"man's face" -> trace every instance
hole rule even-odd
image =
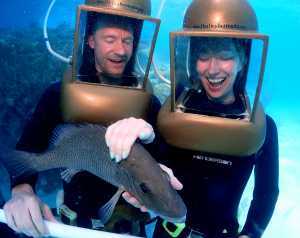
[[[88,40],[89,46],[94,49],[95,59],[95,66],[97,71],[105,73],[115,77],[121,77],[127,64],[130,59],[132,55],[133,47],[133,32],[128,29],[121,28],[117,27],[102,27],[95,32],[95,34],[91,35]]]
[[[205,52],[200,53],[199,57],[196,64],[196,69],[200,77],[201,83],[205,90],[207,95],[211,100],[225,104],[230,104],[235,100],[233,87],[237,76],[238,72],[242,69],[243,65],[240,58],[238,53],[233,43],[226,47],[222,50],[215,51],[209,50]]]

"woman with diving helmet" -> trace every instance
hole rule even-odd
[[[168,145],[162,154],[159,161],[171,168],[176,176],[183,183],[183,188],[180,192],[188,208],[187,221],[183,224],[175,224],[158,219],[154,232],[153,237],[195,237],[216,238],[225,237],[256,238],[261,237],[272,216],[278,196],[278,139],[276,125],[270,116],[265,114],[259,100],[267,51],[268,37],[258,33],[257,19],[254,11],[247,1],[225,0],[217,1],[209,0],[194,0],[187,9],[182,30],[170,33],[171,64],[171,95],[161,109],[158,118],[158,130]],[[238,209],[243,192],[250,177],[252,170],[254,170],[254,184],[253,197],[244,226],[239,230]],[[127,200],[144,211],[147,209],[127,193]],[[171,172],[170,180],[174,181],[174,176]],[[122,126],[113,128],[122,131]]]

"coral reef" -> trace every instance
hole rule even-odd
[[[23,29],[0,29],[0,78],[1,82],[0,89],[0,105],[1,109],[0,114],[0,142],[5,142],[9,144],[15,143],[19,136],[27,119],[29,119],[41,95],[46,87],[54,81],[61,80],[63,72],[67,65],[58,60],[48,53],[42,34],[42,29],[36,25]],[[72,36],[73,32],[66,25],[62,24],[56,28],[48,30],[49,38],[54,49],[59,49],[60,53],[67,56],[71,54],[73,37]]]

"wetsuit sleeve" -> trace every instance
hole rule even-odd
[[[277,201],[279,190],[278,185],[279,169],[278,140],[277,129],[275,124],[271,117],[267,116],[267,132],[265,142],[261,150],[257,155],[254,173],[255,177],[255,185],[253,195],[253,199],[250,206],[248,213],[246,222],[241,233],[242,234],[250,236],[252,238],[259,238],[262,234],[266,228],[271,218]]]
[[[24,128],[23,132],[16,146],[16,149],[36,153],[43,152],[48,146],[49,137],[51,136],[51,133],[55,126],[62,121],[60,106],[60,82],[52,85],[45,91],[37,105],[37,106],[30,120],[26,124]],[[29,178],[15,181],[12,185],[13,186],[23,183],[28,183],[33,186],[35,184],[37,176],[32,176]]]

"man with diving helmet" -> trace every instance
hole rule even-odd
[[[73,56],[72,61],[72,69],[67,71],[63,81],[51,85],[42,96],[32,117],[27,124],[16,148],[22,150],[41,153],[47,149],[53,129],[60,123],[98,123],[106,126],[125,117],[135,117],[142,118],[153,124],[160,106],[158,99],[151,92],[151,87],[148,87],[148,75],[160,20],[149,17],[151,5],[149,0],[121,1],[107,0],[109,1],[86,0],[85,4],[78,6]],[[86,172],[68,170],[62,174],[66,181],[64,185],[64,205],[60,210],[61,219],[67,223],[90,228],[99,229],[99,223],[98,211],[112,196],[116,190],[113,186]],[[35,183],[35,179],[32,181],[19,181],[13,186],[12,197],[5,205],[4,209],[9,226],[16,231],[31,236],[40,236],[48,233],[42,219],[55,220],[49,209],[35,194],[32,187]],[[145,123],[146,128],[140,127],[138,134],[146,130],[146,140],[152,128]],[[139,50],[146,45],[148,49],[143,49],[143,61],[138,62]]]

